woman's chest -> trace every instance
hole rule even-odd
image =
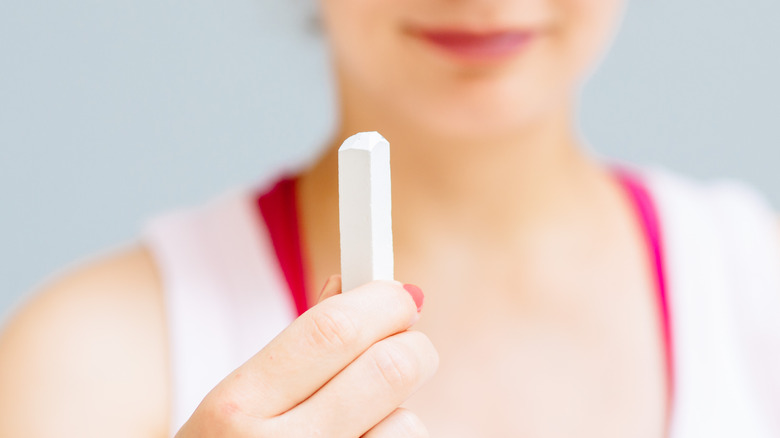
[[[541,302],[507,303],[458,309],[429,309],[417,327],[430,337],[440,354],[440,367],[435,377],[404,404],[423,419],[432,436],[462,437],[503,436],[530,438],[587,437],[662,437],[666,420],[667,397],[661,324],[653,292],[633,286],[636,290],[617,290],[590,294],[589,303],[554,304]]]

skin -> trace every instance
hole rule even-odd
[[[249,361],[213,388],[178,437],[366,436],[370,438],[439,436],[606,437],[660,437],[667,421],[662,345],[651,272],[641,233],[630,206],[608,171],[586,154],[576,130],[577,91],[614,34],[624,4],[618,0],[511,0],[502,1],[322,0],[321,7],[340,99],[340,120],[333,139],[317,162],[300,175],[299,199],[310,302],[318,303]],[[161,281],[148,251],[139,245],[71,270],[46,286],[17,313],[0,336],[0,436],[160,437],[168,435],[169,382]],[[338,279],[338,244],[336,146],[351,133],[378,129],[392,143],[394,232],[397,277],[421,285],[427,296],[420,321],[414,303],[398,283],[371,283],[355,294],[341,294]],[[518,27],[536,30],[539,38],[518,56],[497,63],[463,63],[410,36],[414,26]]]

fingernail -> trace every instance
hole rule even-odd
[[[404,284],[403,287],[412,297],[417,307],[417,311],[420,312],[423,305],[424,295],[421,289],[417,286],[410,284]]]

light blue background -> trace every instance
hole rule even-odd
[[[0,7],[0,301],[0,315],[8,312],[27,291],[76,262],[133,240],[145,218],[173,207],[201,202],[231,187],[256,181],[281,166],[289,166],[310,155],[330,130],[333,114],[322,41],[309,30],[314,7],[303,0],[190,0],[134,0],[53,2],[40,0],[2,0]],[[660,164],[699,178],[736,177],[756,185],[780,208],[780,86],[776,83],[780,75],[780,3],[775,0],[646,0],[632,2],[616,45],[584,92],[582,130],[599,154],[633,162]]]

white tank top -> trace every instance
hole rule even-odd
[[[673,354],[674,389],[669,438],[780,437],[780,235],[778,218],[763,198],[743,184],[731,181],[701,184],[658,169],[633,169],[650,193],[658,213],[663,246]],[[171,354],[172,398],[171,437],[182,426],[208,392],[228,374],[252,356],[295,319],[297,312],[267,230],[257,209],[255,187],[230,192],[200,207],[172,212],[149,221],[142,238],[154,256],[163,280]]]

